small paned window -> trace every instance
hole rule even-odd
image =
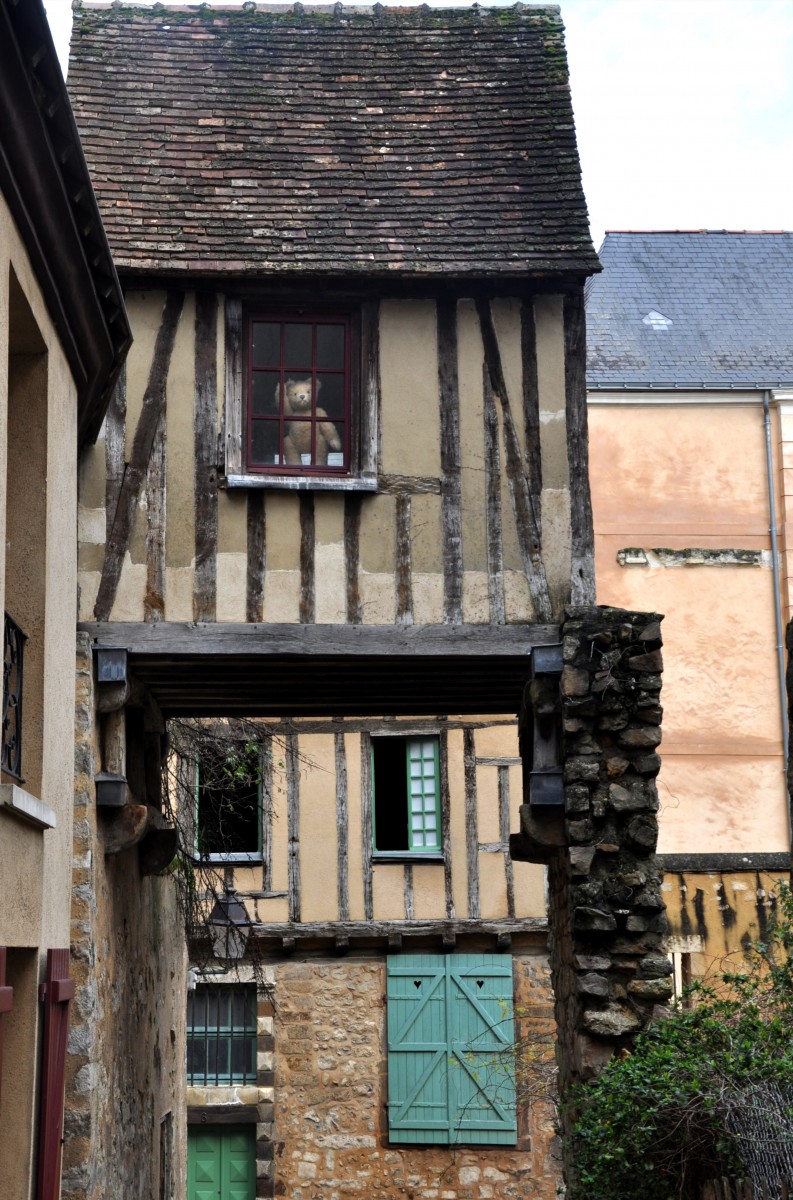
[[[256,986],[252,985],[199,984],[188,996],[187,1023],[187,1082],[191,1085],[216,1085],[256,1083]]]
[[[207,751],[196,769],[196,852],[200,857],[215,861],[249,862],[261,860],[262,796],[260,761],[257,754],[223,755]]]
[[[346,316],[298,316],[278,317],[253,315],[249,320],[247,434],[247,468],[252,472],[306,475],[349,474],[351,457],[350,321]]]
[[[517,1141],[512,960],[508,954],[423,954],[401,954],[387,957],[388,1095],[389,1142],[394,1143],[515,1145]]]
[[[441,836],[438,738],[404,738],[388,736],[372,738],[372,754],[374,851],[379,854],[440,856],[442,847]]]

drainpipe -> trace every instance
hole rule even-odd
[[[771,427],[769,399],[771,393],[766,389],[763,393],[763,412],[766,447],[766,457],[770,528],[777,641],[778,676],[782,721],[783,749],[786,795],[787,793],[787,776],[789,756],[789,738],[785,662],[784,655],[784,630],[781,597],[780,566],[773,467]],[[788,794],[786,806],[788,823],[789,844],[793,852],[793,821],[791,815],[790,798]]]

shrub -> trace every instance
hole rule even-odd
[[[573,1193],[589,1200],[698,1200],[705,1180],[748,1175],[747,1164],[759,1158],[751,1138],[761,1138],[765,1177],[771,1182],[793,1155],[793,968],[789,951],[793,943],[793,896],[787,884],[780,884],[778,914],[770,921],[764,940],[748,950],[745,971],[722,973],[716,987],[694,984],[682,1004],[639,1036],[633,1054],[611,1061],[596,1081],[579,1089],[571,1100],[578,1115],[572,1132],[577,1181]]]

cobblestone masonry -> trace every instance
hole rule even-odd
[[[75,805],[72,912],[72,970],[77,986],[68,1046],[65,1133],[62,1195],[65,1200],[127,1200],[158,1197],[160,1120],[170,1111],[174,1122],[174,1198],[184,1196],[185,1095],[183,1062],[186,983],[183,928],[176,912],[171,880],[139,876],[136,848],[108,858],[102,851],[102,829],[95,805],[93,775],[99,769],[91,653],[87,635],[78,635],[76,690]]]
[[[555,1112],[544,1091],[553,1056],[553,1013],[546,953],[519,953],[514,958],[519,1101],[519,1139],[517,1147],[425,1147],[388,1145],[385,981],[385,958],[329,960],[316,958],[280,963],[275,970],[275,1159],[271,1190],[261,1186],[258,1195],[288,1196],[291,1200],[342,1200],[359,1196],[368,1200],[487,1200],[516,1196],[553,1200],[562,1173],[554,1129]]]

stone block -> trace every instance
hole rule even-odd
[[[614,914],[587,906],[580,906],[575,909],[574,918],[574,928],[579,931],[606,932],[616,930],[617,925]]]
[[[609,995],[609,985],[607,979],[602,975],[594,972],[590,972],[577,978],[577,989],[580,994],[604,998]]]
[[[636,1032],[641,1026],[642,1022],[636,1014],[623,1008],[612,1007],[602,1010],[587,1010],[583,1016],[583,1023],[586,1030],[600,1037],[611,1038],[618,1038],[630,1033]]]
[[[661,1001],[671,997],[673,990],[672,983],[669,978],[657,978],[655,979],[635,979],[628,983],[628,993],[643,1000]]]

